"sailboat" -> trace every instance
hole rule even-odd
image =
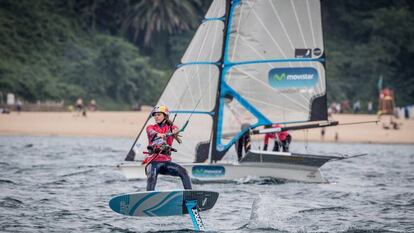
[[[175,125],[186,126],[182,133],[184,141],[181,145],[175,145],[178,152],[173,155],[173,160],[186,168],[191,178],[201,180],[229,180],[247,177],[272,177],[280,179],[307,182],[327,182],[318,169],[328,161],[342,159],[342,156],[311,155],[286,152],[271,152],[254,149],[248,150],[240,160],[236,159],[236,144],[242,143],[241,139],[252,132],[261,133],[261,127],[277,123],[287,125],[302,123],[304,126],[290,126],[296,129],[309,127],[308,122],[318,127],[336,125],[327,119],[327,107],[325,65],[320,0],[293,1],[289,0],[214,0],[186,51],[158,101],[158,104],[169,106],[171,114],[176,114]],[[124,162],[117,165],[128,179],[146,178],[144,168],[141,164],[148,143],[145,128],[153,123],[149,117],[135,141]]]

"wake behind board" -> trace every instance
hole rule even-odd
[[[176,191],[160,191],[138,192],[121,195],[113,197],[109,202],[109,205],[112,210],[120,214],[131,216],[143,216],[147,217],[180,215],[189,213],[186,206],[186,202],[192,201],[196,201],[199,211],[204,211],[212,208],[215,204],[218,198],[219,193],[210,191],[188,190],[178,190]]]

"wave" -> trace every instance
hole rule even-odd
[[[7,166],[11,165],[9,163],[5,162],[0,162],[0,165],[4,166],[3,165]]]
[[[0,179],[0,184],[16,184],[16,183],[10,180],[4,179]]]
[[[61,185],[68,182],[66,179],[60,179],[58,180],[57,180],[45,183],[42,185]]]
[[[139,232],[154,233],[169,233],[194,232],[194,229],[184,228],[183,229],[165,230],[157,230],[141,231]],[[137,232],[126,228],[123,228],[106,223],[102,224],[106,226],[107,226],[111,232],[117,232],[130,233],[134,233]],[[215,232],[213,231],[206,231],[209,232]],[[101,229],[95,229],[98,230],[103,230]]]
[[[288,183],[289,181],[285,179],[276,178],[272,177],[246,177],[248,178],[240,179],[239,179],[237,183],[240,184],[254,184],[265,185],[269,185],[276,184],[276,185]]]
[[[385,233],[390,232],[388,233],[395,232],[400,232],[398,231],[389,231],[382,229],[359,229],[355,227],[350,227],[350,228],[346,230],[341,232],[342,233]]]
[[[20,200],[15,198],[9,197],[4,197],[0,202],[0,207],[13,208],[19,208],[24,206],[24,203]]]
[[[62,177],[67,177],[74,176],[78,175],[85,174],[89,173],[93,171],[93,169],[87,169],[89,170],[80,171],[66,174],[59,176]]]
[[[333,206],[335,207],[329,207],[317,208],[313,208],[305,210],[301,210],[297,212],[302,213],[319,212],[336,211],[350,210],[349,209],[349,208],[337,206]]]

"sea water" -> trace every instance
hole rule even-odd
[[[320,169],[330,183],[326,184],[312,184],[283,182],[273,179],[249,178],[226,183],[193,183],[194,189],[218,191],[220,195],[216,205],[211,211],[201,212],[207,230],[213,232],[414,232],[414,145],[406,145],[301,143],[293,142],[292,150],[317,154],[349,154],[368,153],[368,155],[347,160],[329,162]],[[0,232],[182,232],[191,231],[192,227],[189,215],[160,218],[140,218],[123,216],[111,211],[108,206],[109,199],[114,195],[136,191],[145,191],[146,180],[127,181],[114,165],[123,160],[132,143],[132,139],[122,138],[0,136]],[[160,177],[156,188],[160,190],[178,189],[182,187],[179,179]]]

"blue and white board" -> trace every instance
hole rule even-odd
[[[204,211],[212,208],[216,203],[219,193],[210,191],[188,190],[178,190],[176,191],[160,191],[138,192],[120,195],[112,198],[109,202],[109,207],[114,211],[120,214],[131,216],[143,216],[147,217],[180,215],[185,214],[189,214],[185,203],[188,201],[196,201],[199,211]]]

